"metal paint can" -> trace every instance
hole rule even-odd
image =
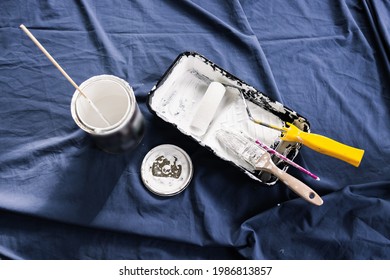
[[[155,194],[162,196],[171,196],[181,193],[189,184],[193,175],[193,168],[191,159],[185,151],[174,145],[164,144],[154,148],[147,153],[141,165],[141,178],[147,189]]]
[[[109,122],[109,125],[102,120],[87,99],[77,90],[74,92],[71,103],[71,113],[74,120],[79,127],[90,135],[98,147],[107,152],[112,153],[119,153],[131,150],[141,142],[144,132],[144,120],[136,101],[134,93],[130,85],[124,80],[112,75],[101,75],[92,77],[84,82],[79,86],[81,90],[92,102],[101,113]]]

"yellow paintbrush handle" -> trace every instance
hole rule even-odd
[[[363,156],[365,150],[358,149],[341,143],[334,140],[321,135],[304,132],[300,130],[295,126],[289,123],[288,124],[289,126],[286,131],[282,137],[282,140],[294,142],[298,142],[320,153],[342,160],[351,164],[357,167],[359,166]]]

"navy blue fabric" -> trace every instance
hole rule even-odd
[[[32,1],[4,0],[0,7],[0,257],[13,259],[390,259],[390,97],[389,60],[390,50],[390,1],[282,0],[181,1],[171,0]],[[296,161],[322,178],[316,181],[292,168],[289,172],[315,189],[324,199],[324,205],[320,207],[309,205],[280,183],[272,187],[261,185],[182,134],[147,110],[148,93],[178,55],[185,51],[196,51],[238,77],[303,115],[310,121],[312,131],[365,150],[364,158],[359,168],[303,147]],[[146,122],[146,132],[142,143],[131,154],[111,155],[97,149],[71,118],[70,103],[74,90],[18,26],[24,23],[78,84],[95,75],[110,74],[123,78],[131,84]],[[145,189],[140,177],[140,165],[146,153],[155,146],[166,143],[173,144],[184,149],[191,156],[194,167],[194,177],[187,189],[179,195],[169,198],[157,197]]]

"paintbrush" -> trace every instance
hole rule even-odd
[[[109,126],[111,125],[109,121],[107,120],[96,106],[80,88],[59,64],[51,55],[42,45],[28,29],[27,27],[22,24],[21,23],[20,27],[26,34],[36,45],[46,56],[61,73],[79,92],[87,101],[100,118]]]
[[[364,150],[352,147],[336,141],[332,139],[318,134],[308,133],[301,130],[291,123],[287,122],[287,127],[280,127],[270,124],[264,122],[253,117],[250,111],[244,95],[243,90],[235,87],[239,91],[245,106],[247,114],[250,120],[255,123],[278,131],[282,132],[281,139],[285,141],[296,142],[300,143],[320,153],[339,159],[348,163],[356,167],[360,165],[364,152]]]
[[[275,150],[260,141],[260,140],[256,140],[255,143],[271,154],[275,155],[275,156],[292,166],[296,168],[302,172],[319,181],[321,179],[316,175],[314,174],[309,171],[291,160],[285,156],[281,154]]]
[[[228,152],[236,156],[241,160],[251,165],[256,170],[262,170],[270,173],[274,175],[282,181],[287,186],[298,195],[307,201],[315,205],[319,206],[323,204],[323,201],[319,195],[308,186],[299,180],[277,167],[273,162],[269,153],[257,145],[256,145],[254,141],[240,134],[221,129],[216,132],[216,137],[220,144],[226,148]]]

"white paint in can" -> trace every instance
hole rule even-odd
[[[92,107],[86,98],[85,98],[76,90],[74,93],[71,104],[71,110],[72,116],[77,125],[93,137],[99,147],[108,152],[120,152],[131,148],[140,142],[143,136],[144,122],[143,118],[137,104],[133,90],[127,82],[117,77],[110,75],[99,75],[91,78],[82,83],[80,87],[84,93],[94,104],[110,125],[107,124]],[[134,143],[129,145],[126,143]]]

